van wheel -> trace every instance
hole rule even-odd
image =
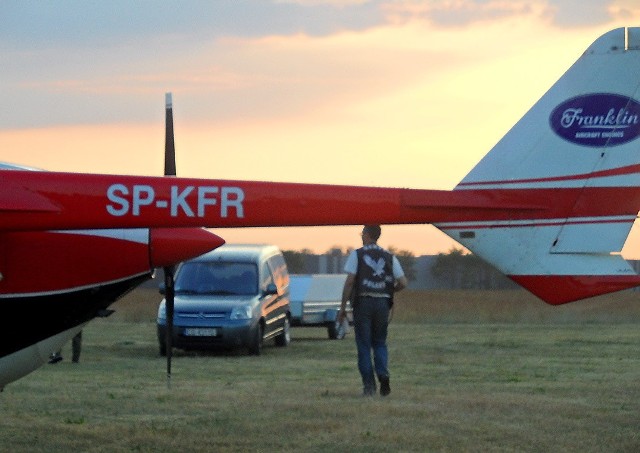
[[[289,345],[291,340],[290,327],[290,322],[288,317],[285,317],[283,325],[283,330],[275,339],[275,344],[280,347],[285,347]]]
[[[254,336],[249,345],[249,353],[252,355],[260,355],[262,351],[263,341],[263,327],[261,323],[258,323],[257,327],[254,333]]]

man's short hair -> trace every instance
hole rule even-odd
[[[366,232],[370,238],[376,241],[378,240],[381,234],[381,229],[380,225],[365,225],[362,232]]]

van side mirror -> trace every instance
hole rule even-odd
[[[278,293],[276,285],[273,283],[269,283],[266,288],[264,292],[264,295],[277,295]]]

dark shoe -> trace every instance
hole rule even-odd
[[[391,391],[390,386],[390,380],[388,376],[382,376],[379,378],[380,382],[380,394],[381,396],[385,396],[389,395]]]

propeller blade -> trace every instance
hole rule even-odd
[[[163,268],[164,272],[165,286],[166,320],[166,347],[167,369],[167,387],[171,389],[171,372],[172,350],[173,325],[174,313],[174,299],[175,295],[174,284],[174,266],[168,266]]]
[[[162,269],[164,269],[166,293],[165,295],[166,305],[167,327],[166,341],[167,375],[167,387],[171,389],[172,340],[173,334],[174,306],[174,298],[175,294],[174,287],[174,266],[167,266]],[[165,153],[164,176],[177,176],[175,157],[175,148],[173,122],[172,93],[165,93],[166,106],[165,113]]]
[[[164,176],[177,176],[175,157],[175,152],[174,135],[173,124],[172,93],[165,93],[166,107],[166,112],[165,119],[166,117],[165,140],[165,157]]]

